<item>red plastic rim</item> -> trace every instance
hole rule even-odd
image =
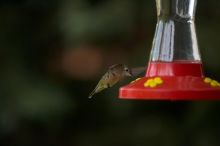
[[[204,83],[204,78],[199,77],[187,76],[182,76],[180,77],[161,77],[162,81],[163,79],[163,84],[158,85],[155,87],[145,87],[144,84],[152,77],[144,77],[139,80],[129,84],[129,85],[120,88],[120,90],[119,97],[125,99],[150,99],[155,100],[153,99],[168,100],[201,100],[208,99],[206,100],[213,99],[220,99],[220,87],[218,86],[212,86],[208,83]]]
[[[138,99],[161,100],[203,100],[220,99],[220,85],[217,81],[207,78],[208,80],[203,76],[202,65],[201,63],[183,62],[164,63],[160,62],[153,62],[149,64],[145,77],[135,81],[125,86],[120,88],[119,97],[123,99]]]

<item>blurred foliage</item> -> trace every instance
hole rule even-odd
[[[82,146],[110,146],[114,145],[127,146],[141,145],[168,146],[184,145],[205,146],[220,146],[219,136],[220,110],[219,102],[204,101],[194,102],[145,101],[121,100],[117,98],[118,89],[121,85],[126,84],[129,80],[122,82],[111,89],[99,94],[92,100],[87,99],[88,94],[92,90],[100,76],[109,65],[116,63],[125,63],[131,66],[144,66],[147,62],[156,23],[156,12],[154,0],[71,0],[0,0],[0,69],[0,139],[1,145],[44,146],[52,145],[57,146],[65,145]],[[198,39],[206,73],[206,74],[220,81],[219,32],[220,1],[214,0],[198,1],[196,21]]]

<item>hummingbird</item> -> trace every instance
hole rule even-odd
[[[107,72],[103,75],[95,88],[90,94],[88,98],[92,98],[93,95],[100,92],[105,89],[112,87],[114,85],[122,79],[126,77],[131,77],[133,76],[130,69],[129,69],[127,65],[123,64],[116,64],[111,66],[110,66]]]
[[[103,90],[111,87],[126,77],[133,77],[132,69],[130,69],[127,65],[123,64],[116,64],[109,67],[107,72],[103,75],[95,88],[90,94],[88,98],[92,98],[93,95],[102,91]],[[140,67],[134,69],[134,73],[137,74],[145,69],[146,68]]]

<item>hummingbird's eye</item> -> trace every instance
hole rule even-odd
[[[127,67],[125,70],[127,73],[129,71]]]

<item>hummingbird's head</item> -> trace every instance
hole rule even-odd
[[[133,77],[133,75],[130,69],[125,65],[124,64],[123,71],[125,76]]]

